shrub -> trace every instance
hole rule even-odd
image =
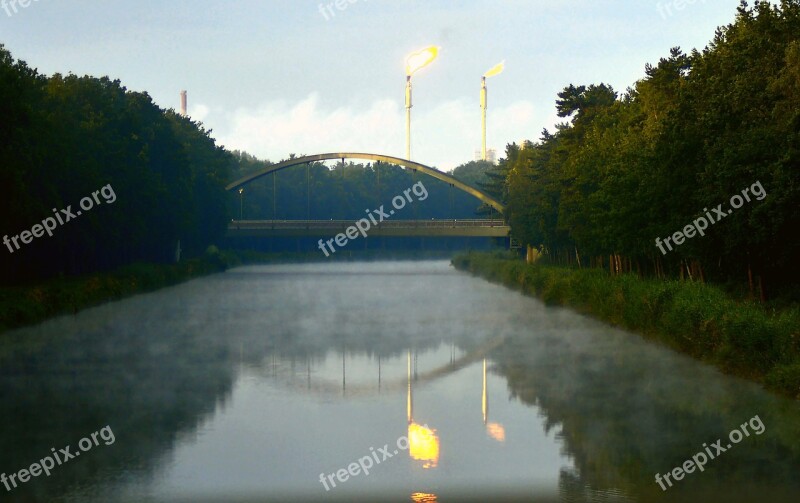
[[[604,271],[568,268],[540,264],[528,265],[517,259],[513,260],[494,254],[471,253],[453,258],[454,266],[539,296],[546,304],[565,304],[591,313],[599,318],[657,338],[672,347],[719,366],[726,370],[765,382],[771,388],[800,397],[800,310],[793,308],[780,311],[766,310],[763,306],[731,300],[719,287],[694,282],[645,280],[634,275],[610,276]]]

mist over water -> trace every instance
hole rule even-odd
[[[459,501],[466,495],[485,501],[541,496],[563,501],[644,501],[756,495],[797,496],[800,461],[800,413],[796,404],[633,335],[453,270],[446,262],[328,263],[245,267],[12,332],[0,349],[0,471],[10,474],[108,424],[117,440],[8,492],[0,485],[1,498],[10,501],[243,501],[398,500]],[[750,436],[664,493],[653,479],[678,465],[757,414],[764,421],[764,433]],[[334,474],[388,444],[390,457],[342,483]],[[406,450],[396,447],[403,436],[411,442]]]

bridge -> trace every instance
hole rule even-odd
[[[504,220],[492,219],[448,220],[406,220],[384,221],[369,229],[369,236],[380,237],[489,237],[504,238],[508,236],[510,228]],[[245,220],[230,222],[228,230],[229,234],[244,237],[307,237],[332,236],[340,233],[344,234],[348,228],[353,226],[355,222],[348,220]]]
[[[291,167],[332,160],[359,159],[401,166],[414,172],[419,172],[444,182],[472,196],[501,214],[506,210],[504,205],[486,193],[455,178],[451,175],[434,168],[410,160],[379,154],[344,152],[312,155],[294,158],[263,168],[229,184],[225,189],[231,192],[239,191],[252,182],[266,176]],[[370,229],[369,236],[382,237],[482,237],[505,238],[509,236],[510,228],[504,220],[498,219],[436,220],[390,220],[386,219]],[[233,220],[228,227],[228,237],[313,237],[332,236],[346,231],[355,222],[342,220]]]

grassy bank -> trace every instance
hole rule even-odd
[[[218,272],[238,263],[238,257],[228,253],[220,253],[214,249],[202,257],[183,261],[177,264],[134,264],[109,273],[101,273],[80,277],[56,279],[42,284],[14,287],[0,287],[0,333],[15,328],[36,323],[55,316],[66,314],[73,314],[83,309],[136,294],[155,290],[186,281],[193,278]]]
[[[769,388],[800,399],[800,309],[768,310],[756,304],[732,300],[719,288],[701,283],[642,279],[634,275],[610,276],[602,270],[572,269],[542,265],[527,265],[523,261],[494,254],[473,253],[458,255],[453,261],[455,267],[540,297],[545,303],[569,306],[608,322],[638,332],[701,360],[714,364],[726,372],[761,382]]]

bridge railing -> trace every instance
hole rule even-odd
[[[354,225],[354,220],[232,220],[228,227],[233,229],[340,229]],[[504,227],[508,225],[503,219],[433,219],[431,220],[385,220],[372,227],[395,228],[423,227],[428,228],[469,228],[492,227]]]

